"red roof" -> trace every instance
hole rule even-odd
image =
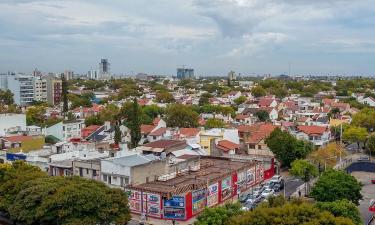
[[[261,107],[269,107],[274,100],[275,99],[269,98],[260,98],[258,105]]]
[[[260,142],[262,140],[268,137],[277,126],[267,123],[265,124],[257,124],[253,125],[254,127],[254,131],[250,133],[250,135],[246,141],[247,143],[256,144]]]
[[[31,140],[34,138],[32,136],[28,136],[19,135],[15,136],[11,136],[2,138],[10,142],[19,142]]]
[[[197,135],[200,131],[200,129],[198,128],[181,128],[179,129],[180,135],[183,135],[185,137],[192,137]]]
[[[240,145],[227,140],[222,140],[218,142],[217,146],[220,150],[221,149],[225,151],[234,150],[240,148]]]
[[[159,128],[155,130],[148,135],[152,136],[161,136],[166,133],[167,128],[163,127],[162,127],[160,128]]]
[[[314,126],[298,126],[297,129],[302,132],[303,132],[309,135],[317,134],[322,135],[327,129],[327,127],[312,125]]]
[[[141,127],[141,132],[142,134],[146,134],[150,133],[153,129],[155,129],[156,126],[152,125],[142,124]]]
[[[102,126],[96,125],[90,125],[90,126],[83,128],[82,128],[81,132],[82,130],[81,134],[82,138],[86,138],[87,137],[94,132],[100,128]]]
[[[335,99],[328,99],[326,98],[322,100],[322,103],[325,105],[330,105],[336,101]]]

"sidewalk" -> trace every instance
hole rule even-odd
[[[147,225],[173,225],[172,220],[166,220],[150,218],[150,216],[144,224]],[[127,224],[130,225],[138,225],[140,220],[140,215],[135,214],[131,214],[132,220]],[[193,225],[196,219],[194,216],[193,218],[187,221],[176,221],[175,224],[178,225]]]

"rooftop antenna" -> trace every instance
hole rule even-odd
[[[291,76],[291,62],[289,62],[288,65],[288,76]]]

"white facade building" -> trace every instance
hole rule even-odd
[[[47,100],[47,80],[45,79],[40,78],[36,78],[35,80],[34,78],[34,99],[35,101],[39,101],[46,102]]]

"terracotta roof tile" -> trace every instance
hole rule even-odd
[[[225,151],[234,150],[240,148],[240,145],[227,140],[222,140],[218,142],[217,147]]]

